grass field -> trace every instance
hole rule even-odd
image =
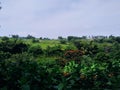
[[[60,40],[39,40],[39,42],[37,42],[33,43],[32,40],[32,39],[28,40],[25,40],[25,43],[29,44],[33,46],[35,46],[40,45],[42,49],[46,49],[49,45],[50,47],[59,46],[60,45],[62,49],[64,49],[69,46],[73,47],[74,48],[76,47],[72,44],[74,43],[71,43],[67,42],[66,44],[62,44],[61,45]]]

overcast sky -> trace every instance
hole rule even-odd
[[[0,26],[1,24],[0,31],[0,35],[6,35],[17,34],[21,36],[26,36],[29,34],[38,37],[42,37],[57,38],[58,36],[62,36],[64,37],[72,35],[72,36],[95,35],[120,35],[120,0],[0,0],[1,1],[2,9],[0,12]]]

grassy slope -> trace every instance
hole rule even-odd
[[[35,46],[33,45],[37,46],[35,45],[39,45],[44,49],[45,49],[49,46],[52,47],[60,45],[64,50],[67,46],[71,46],[75,48],[75,46],[74,45],[69,43],[65,44],[61,44],[59,40],[40,40],[39,42],[33,43],[32,40],[25,40],[25,43]]]

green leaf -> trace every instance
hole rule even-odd
[[[112,84],[110,81],[106,83],[109,85],[113,85]]]
[[[7,87],[2,87],[4,88],[0,88],[0,90],[7,90]]]
[[[23,85],[22,88],[22,90],[30,90],[30,86],[28,85]]]
[[[58,90],[63,90],[64,86],[63,82],[62,84],[61,82],[58,86]]]

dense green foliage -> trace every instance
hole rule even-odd
[[[96,36],[88,39],[85,36],[81,37],[68,36],[68,38],[67,39],[60,37],[56,40],[52,40],[39,38],[39,39],[29,35],[25,38],[21,38],[16,35],[11,36],[13,37],[0,37],[0,90],[119,90],[120,88],[120,37],[111,36],[107,37],[101,36]]]

